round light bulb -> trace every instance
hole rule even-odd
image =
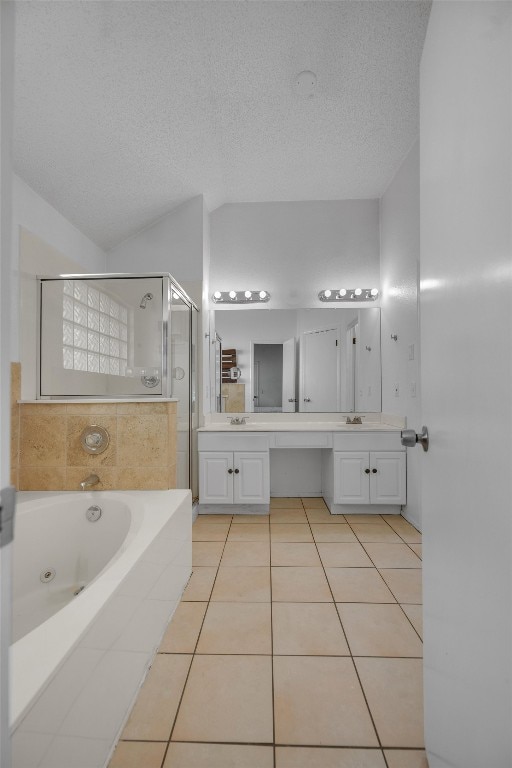
[[[339,293],[339,297],[344,297],[346,295],[347,291],[347,290],[343,288],[344,289],[340,289]]]
[[[245,298],[250,299],[252,295],[252,292],[247,290],[244,295],[245,295]]]
[[[266,298],[267,294],[266,291],[260,291],[259,294],[259,298],[262,299]]]
[[[219,291],[215,291],[213,295],[214,299],[218,299],[217,300],[221,299],[221,292]]]
[[[325,298],[329,298],[331,295],[331,290],[327,289],[329,290],[325,290],[324,293]]]
[[[236,292],[232,290],[232,291],[229,292],[229,296],[232,300],[236,299]]]
[[[374,297],[378,296],[379,292],[378,289],[374,288],[372,289],[371,290],[371,296]]]
[[[355,297],[356,296],[360,296],[362,293],[362,289],[360,288],[356,288],[354,292]]]

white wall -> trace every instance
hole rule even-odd
[[[211,214],[211,259],[210,274],[211,290],[268,290],[272,296],[268,308],[319,307],[317,293],[323,288],[349,287],[379,287],[379,213],[377,200],[345,200],[341,201],[246,203],[224,205]]]
[[[508,768],[512,763],[512,472],[512,216],[512,3],[490,2],[433,2],[421,66],[421,295],[422,409],[432,437],[429,452],[422,455],[423,505],[425,738],[430,768]]]
[[[409,427],[421,430],[420,364],[418,293],[420,238],[419,203],[419,143],[417,142],[406,157],[380,201],[381,280],[382,374],[382,412],[406,416]],[[408,502],[403,514],[416,526],[421,529],[421,512],[419,467],[421,459],[419,451],[409,450],[407,460],[407,494]],[[392,334],[398,337],[397,342],[391,339]],[[394,395],[397,384],[399,395]]]
[[[190,199],[135,235],[109,250],[107,257],[107,268],[109,272],[170,272],[180,284],[190,281],[201,281],[203,277],[203,197],[201,195]]]
[[[199,195],[187,201],[136,234],[113,248],[107,254],[106,264],[108,272],[169,272],[182,286],[196,304],[201,312],[198,346],[198,379],[202,413],[206,413],[210,411],[208,375],[203,383],[203,371],[208,371],[209,347],[205,334],[209,333],[209,316],[204,312],[205,288],[208,284],[209,260],[209,226],[208,213],[204,204],[203,196]]]
[[[81,273],[105,272],[105,253],[17,176],[13,174],[12,246],[13,262],[12,285],[12,317],[19,318],[19,322],[13,323],[12,332],[12,348],[11,359],[20,361],[22,352],[22,322],[26,329],[34,325],[34,299],[32,294],[28,294],[22,306],[21,301],[22,286],[31,276],[34,287],[34,275],[57,274],[63,271],[71,271]],[[25,263],[21,263],[21,248],[24,230],[36,236],[43,243],[39,259],[35,250],[28,255]],[[30,373],[30,384],[22,372],[25,386],[24,397],[35,397],[35,381]],[[27,311],[33,316],[27,318]],[[29,354],[35,355],[35,350]]]

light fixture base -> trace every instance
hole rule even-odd
[[[379,297],[379,293],[378,289],[364,289],[356,288],[354,289],[326,289],[319,292],[318,299],[323,302],[335,303],[346,302],[352,303],[355,302],[363,302],[374,301]]]
[[[270,300],[270,294],[266,291],[245,291],[217,291],[212,295],[212,299],[215,304],[248,304],[265,303]]]

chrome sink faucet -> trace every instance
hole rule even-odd
[[[236,426],[245,425],[247,417],[231,417],[230,420],[230,425]]]
[[[80,483],[80,487],[84,492],[87,488],[98,484],[100,481],[99,477],[95,474],[91,474],[85,479],[81,482]]]

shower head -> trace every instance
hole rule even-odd
[[[139,305],[141,309],[145,309],[148,300],[152,300],[153,298],[153,294],[148,292],[143,296]]]

